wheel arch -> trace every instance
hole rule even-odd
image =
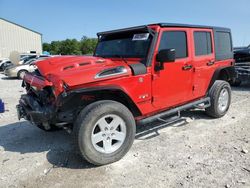
[[[137,106],[129,96],[122,88],[116,87],[110,86],[112,87],[98,87],[79,89],[73,90],[65,94],[60,95],[58,102],[58,104],[60,107],[60,111],[65,115],[68,109],[74,110],[74,115],[77,116],[83,108],[84,108],[88,105],[94,102],[104,100],[110,100],[118,102],[124,105],[130,110],[134,117],[140,116],[142,114],[140,110]]]
[[[235,80],[236,76],[236,72],[234,66],[230,66],[226,67],[220,67],[214,71],[214,73],[212,77],[209,85],[208,90],[209,92],[209,90],[212,86],[216,80],[222,80],[226,81],[230,83]]]

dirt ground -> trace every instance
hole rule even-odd
[[[72,144],[71,135],[63,131],[48,133],[44,132],[24,121],[18,122],[15,107],[21,94],[25,92],[20,86],[22,81],[14,79],[8,79],[0,73],[0,97],[6,104],[6,112],[0,115],[0,187],[98,187],[250,187],[250,83],[237,88],[233,88],[232,99],[232,105],[227,115],[220,119],[213,119],[209,118],[201,111],[184,112],[182,121],[177,122],[167,126],[157,127],[152,131],[150,126],[137,128],[137,137],[131,149],[123,159],[113,164],[100,167],[96,167],[88,163],[80,157],[76,155],[72,148]]]

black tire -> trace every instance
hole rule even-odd
[[[50,128],[47,128],[47,129],[41,124],[37,124],[36,126],[40,129],[47,132],[53,132],[58,131],[63,129],[52,124],[50,124]]]
[[[4,65],[3,63],[0,67],[0,71],[4,71]]]
[[[23,73],[25,74],[29,72],[26,70],[20,70],[17,74],[18,79],[24,79],[21,77]]]
[[[214,118],[219,118],[225,115],[227,112],[230,106],[231,100],[231,88],[228,82],[220,80],[217,80],[210,89],[208,95],[210,98],[211,106],[207,108],[206,109],[206,114]],[[224,108],[222,111],[219,107],[219,97],[222,91],[226,92],[226,91],[228,92],[228,96],[227,103],[224,107]]]
[[[73,134],[75,143],[82,157],[83,157],[89,162],[95,165],[103,165],[115,162],[122,158],[128,151],[132,145],[134,140],[136,130],[135,125],[135,120],[131,112],[122,104],[114,101],[108,100],[101,100],[103,101],[98,101],[91,104],[86,107],[82,110],[78,116],[73,128]],[[114,114],[120,118],[125,122],[126,131],[125,138],[122,144],[118,149],[111,153],[103,153],[97,150],[92,143],[91,138],[92,133],[97,122],[97,121],[106,116],[110,114]]]

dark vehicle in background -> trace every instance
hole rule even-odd
[[[0,59],[0,71],[4,71],[6,68],[7,67],[13,64],[11,62],[8,58],[3,58],[5,59]]]
[[[27,55],[25,54],[20,56],[20,60],[18,64],[23,64],[28,61],[37,57],[37,55],[36,54],[32,55],[34,54],[30,55]]]
[[[238,62],[246,62],[250,61],[250,45],[246,46],[248,47],[238,47],[234,48],[234,57],[237,63]]]
[[[234,86],[239,86],[242,82],[250,80],[250,45],[246,46],[248,47],[240,47],[234,48],[234,53],[235,65],[235,69],[237,73],[237,77],[235,81],[231,84]]]

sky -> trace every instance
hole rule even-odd
[[[63,40],[67,38],[72,38],[81,39],[82,36],[95,37],[97,32],[122,28],[153,23],[165,22],[172,23],[180,23],[219,26],[228,27],[232,29],[233,39],[234,46],[242,46],[250,44],[250,0],[210,0],[208,1],[198,0],[138,0],[69,0],[20,0],[0,0],[0,17],[29,28],[43,34],[43,42],[49,42],[57,40]]]

